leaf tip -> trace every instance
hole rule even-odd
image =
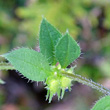
[[[66,34],[69,34],[69,29],[66,29]]]
[[[47,19],[43,16],[45,15],[42,15],[42,22],[45,22],[46,20]]]

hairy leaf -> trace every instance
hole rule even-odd
[[[60,64],[61,64],[62,68],[65,68],[72,62],[80,56],[80,48],[76,41],[67,33],[59,40],[57,47],[56,45],[56,49],[55,53],[56,57]]]
[[[36,81],[44,81],[50,74],[50,67],[47,60],[45,58],[42,54],[30,49],[26,48],[22,48],[15,50],[9,53],[3,55],[15,68],[17,70],[21,73],[26,77],[31,80]]]
[[[57,61],[54,54],[55,48],[56,45],[59,39],[60,37],[61,39],[61,35],[62,36],[60,32],[48,22],[47,23],[46,19],[43,19],[40,27],[40,36],[39,40],[40,46],[40,51],[45,57],[46,55],[47,60],[48,58],[49,63],[54,65],[54,63],[55,65]]]
[[[104,97],[98,101],[95,105],[91,110],[110,110],[110,96],[106,96]]]

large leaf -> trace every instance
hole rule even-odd
[[[110,110],[110,96],[106,96],[104,97],[98,101],[95,105],[91,110]]]
[[[44,81],[49,75],[50,73],[51,75],[50,71],[50,67],[47,60],[45,58],[42,54],[30,49],[26,48],[20,48],[22,49],[18,49],[11,52],[3,55],[15,68],[16,69],[26,77],[31,80],[36,81]]]
[[[72,62],[80,56],[80,48],[76,41],[67,33],[59,40],[57,47],[56,45],[56,49],[55,53],[56,57],[60,64],[61,64],[62,68],[65,68]]]
[[[60,32],[53,26],[48,22],[47,23],[46,19],[43,19],[40,27],[40,36],[39,40],[40,46],[40,51],[45,57],[46,55],[47,60],[48,58],[49,63],[54,65],[54,63],[55,65],[57,61],[55,57],[54,50],[55,52],[55,47],[58,41],[61,37],[62,36]]]

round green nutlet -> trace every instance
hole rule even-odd
[[[72,86],[71,81],[72,83],[72,79],[68,78],[63,76],[61,79],[61,88],[65,88],[70,87]]]
[[[46,80],[46,84],[49,86],[51,83],[51,82],[54,78],[54,76],[53,75],[49,76]]]
[[[46,99],[49,99],[49,104],[51,101],[53,96],[56,94],[58,95],[58,100],[60,98],[60,94],[59,96],[60,90],[60,84],[58,79],[53,79],[55,78],[51,79],[52,77],[48,79],[47,83],[47,87],[46,87],[48,90],[47,94]]]
[[[52,80],[50,83],[50,84],[49,88],[51,93],[54,94],[59,90],[60,86],[59,80]]]

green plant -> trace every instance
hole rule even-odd
[[[51,102],[53,95],[57,94],[59,100],[63,98],[65,91],[65,89],[69,88],[69,92],[71,90],[72,82],[73,81],[77,81],[81,83],[89,86],[98,90],[103,93],[107,95],[102,101],[102,98],[100,103],[100,101],[94,106],[99,106],[100,108],[100,104],[103,103],[106,105],[104,110],[110,108],[110,104],[109,103],[105,103],[106,101],[110,100],[110,90],[109,90],[101,85],[85,78],[81,76],[74,73],[74,68],[76,67],[68,68],[67,67],[68,65],[74,61],[80,56],[81,52],[80,48],[76,41],[70,36],[68,31],[63,35],[53,26],[44,18],[43,19],[40,28],[40,35],[39,40],[40,48],[40,52],[37,52],[31,49],[27,48],[20,48],[16,50],[14,50],[8,53],[1,55],[0,56],[5,58],[11,63],[1,63],[0,66],[0,70],[8,69],[6,70],[13,69],[11,70],[15,69],[17,70],[30,80],[40,82],[38,81],[43,81],[47,90],[47,94],[46,99],[49,99],[49,103]],[[95,107],[91,110],[96,110],[96,107]],[[0,80],[0,82],[2,82],[3,83],[4,82]]]

